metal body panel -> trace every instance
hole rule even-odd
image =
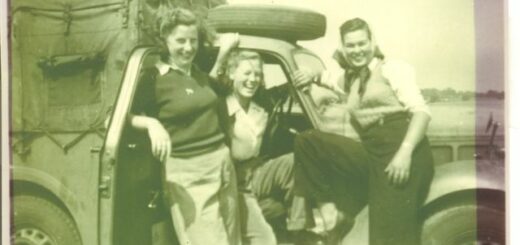
[[[135,49],[132,53],[127,64],[116,102],[114,107],[114,111],[109,124],[104,146],[101,153],[100,184],[101,190],[99,202],[99,230],[100,236],[99,245],[109,245],[113,243],[114,206],[115,184],[117,181],[117,165],[122,163],[118,163],[118,155],[123,132],[125,126],[128,122],[128,117],[137,85],[140,68],[142,64],[142,60],[150,53],[157,51],[157,49],[152,47],[141,47]]]
[[[74,219],[84,244],[96,244],[98,234],[97,229],[98,219],[97,215],[98,211],[98,154],[89,150],[98,147],[103,143],[98,135],[91,134],[86,136],[66,153],[47,137],[42,137],[32,140],[29,151],[23,155],[13,153],[12,178],[14,191],[13,195],[31,194],[47,196],[52,195],[62,203],[57,206],[63,206]],[[31,193],[29,189],[24,189],[28,185],[34,185],[46,190],[49,193]],[[78,135],[56,135],[57,139],[62,140],[69,139]]]

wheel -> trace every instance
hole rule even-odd
[[[72,218],[60,208],[48,200],[34,196],[23,195],[14,197],[13,207],[14,211],[14,220],[12,238],[12,244],[17,245],[81,245],[80,237]]]
[[[208,14],[208,24],[216,29],[220,32],[237,32],[244,34],[272,37],[288,40],[311,40],[321,37],[325,34],[326,26],[326,20],[324,15],[313,11],[299,8],[281,6],[254,4],[237,4],[235,5],[223,5],[210,10]]]
[[[422,245],[501,245],[505,244],[505,215],[503,210],[489,206],[470,204],[462,204],[443,209],[429,216],[425,221],[423,229],[422,240]]]

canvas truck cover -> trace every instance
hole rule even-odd
[[[101,129],[109,114],[121,81],[123,69],[131,51],[136,45],[152,42],[155,11],[161,6],[171,7],[180,6],[194,10],[198,15],[205,16],[208,8],[214,7],[225,2],[221,0],[180,1],[110,0],[12,0],[11,4],[12,84],[12,131],[37,132],[82,132]]]

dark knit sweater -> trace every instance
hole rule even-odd
[[[137,90],[132,110],[134,114],[144,114],[148,116],[157,118],[165,128],[169,132],[172,144],[172,156],[181,157],[187,157],[211,151],[221,146],[224,141],[224,136],[220,127],[218,119],[217,106],[217,96],[210,86],[210,79],[208,75],[193,65],[190,76],[178,70],[169,69],[167,73],[161,75],[156,67],[147,69],[142,72]]]

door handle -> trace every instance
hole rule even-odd
[[[153,209],[157,208],[157,202],[159,198],[161,195],[161,191],[151,191],[152,197],[150,201],[147,206],[149,209]]]
[[[102,147],[100,146],[93,146],[90,148],[90,152],[93,153],[98,153],[100,152]]]

